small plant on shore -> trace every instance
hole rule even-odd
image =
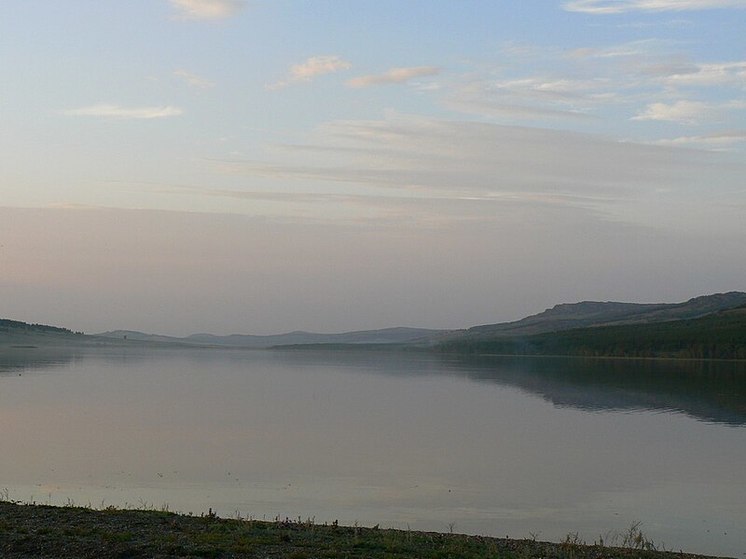
[[[581,539],[578,532],[571,532],[566,535],[564,539],[560,544],[560,546],[564,553],[564,557],[568,559],[575,559],[582,546],[585,546],[585,541]]]
[[[643,522],[635,521],[630,526],[626,533],[623,533],[621,547],[638,550],[656,551],[657,549],[653,541],[646,537],[640,528]]]
[[[578,546],[585,545],[585,541],[580,537],[578,532],[571,532],[566,535],[564,539],[561,543],[567,546]]]

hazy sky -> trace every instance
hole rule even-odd
[[[0,317],[57,324],[89,332],[123,328],[165,333],[271,333],[292,330],[338,331],[393,326],[460,327],[519,318],[557,303],[582,300],[675,301],[706,293],[746,288],[746,0],[539,0],[535,1],[163,0],[4,0],[0,5]]]

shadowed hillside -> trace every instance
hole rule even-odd
[[[746,305],[735,309],[716,312],[699,318],[619,325],[605,325],[522,336],[499,334],[489,335],[483,332],[478,336],[467,335],[443,342],[437,348],[443,352],[514,355],[571,355],[584,356],[728,359],[746,359]]]
[[[585,302],[559,304],[540,313],[512,322],[476,326],[461,332],[446,336],[443,340],[468,338],[473,339],[490,339],[496,337],[528,336],[542,333],[605,325],[643,324],[697,318],[719,311],[746,305],[746,292],[729,292],[693,298],[685,302],[669,304],[662,303],[648,304],[583,301]]]

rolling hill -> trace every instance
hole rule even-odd
[[[437,347],[440,351],[452,353],[516,355],[571,355],[580,356],[733,359],[746,359],[746,304],[739,307],[717,311],[695,318],[668,319],[661,321],[622,323],[610,323],[588,327],[560,330],[529,335],[484,334],[464,336],[441,342]]]
[[[664,303],[643,304],[631,303],[586,301],[575,303],[567,303],[559,304],[538,314],[532,315],[517,321],[477,326],[461,331],[445,335],[439,341],[444,342],[454,340],[487,340],[498,337],[510,337],[525,336],[580,328],[615,325],[643,324],[697,318],[719,311],[734,308],[746,304],[746,292],[731,292],[695,297],[685,302],[668,304]]]
[[[0,346],[60,344],[103,344],[262,349],[277,347],[323,347],[340,349],[364,346],[433,349],[440,352],[472,354],[625,356],[642,357],[746,358],[746,293],[734,291],[697,297],[681,303],[630,303],[585,301],[577,303],[564,303],[517,321],[477,326],[455,331],[400,327],[329,334],[298,331],[274,335],[231,335],[195,334],[185,337],[175,337],[124,330],[110,331],[91,336],[57,327],[0,319]]]
[[[211,334],[195,334],[185,337],[172,337],[125,330],[109,331],[96,336],[113,339],[124,339],[145,342],[170,343],[185,345],[262,349],[283,345],[310,344],[394,344],[409,343],[439,335],[446,331],[440,330],[400,327],[392,328],[327,334],[299,331],[273,335],[244,335],[236,334],[225,336],[219,336]]]

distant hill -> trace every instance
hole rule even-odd
[[[74,334],[70,329],[40,324],[32,324],[20,321],[5,319],[0,319],[0,333],[4,333],[8,334],[15,333],[45,333],[68,334]]]
[[[0,319],[0,348],[48,346],[53,345],[60,346],[80,343],[86,336],[79,332],[74,332],[66,328],[6,319]]]
[[[440,351],[469,354],[602,356],[611,357],[655,357],[720,359],[746,359],[746,305],[734,308],[716,311],[697,318],[670,319],[655,322],[611,323],[590,327],[567,329],[522,336],[500,334],[492,336],[484,334],[450,339],[437,346]]]
[[[176,343],[184,345],[214,346],[258,349],[284,345],[313,344],[392,344],[409,343],[441,334],[446,331],[440,330],[400,327],[376,330],[354,331],[350,332],[329,334],[298,331],[282,334],[260,336],[256,335],[242,335],[236,334],[224,336],[220,336],[209,334],[194,334],[184,338],[147,334],[133,331],[121,330],[106,332],[97,335],[101,337],[148,342],[169,343]]]
[[[100,338],[114,339],[115,340],[145,342],[149,343],[182,344],[184,339],[183,338],[154,334],[150,334],[137,331],[127,330],[114,330],[93,335]]]
[[[327,334],[299,331],[273,335],[231,335],[195,334],[185,337],[175,337],[124,330],[111,331],[91,336],[75,333],[65,328],[0,319],[0,346],[53,343],[61,344],[70,343],[87,344],[132,344],[263,349],[281,346],[290,347],[325,346],[329,349],[366,346],[384,347],[388,345],[411,348],[432,348],[438,351],[457,353],[531,354],[542,355],[666,356],[720,358],[746,358],[746,293],[729,292],[697,297],[681,303],[632,303],[587,301],[559,304],[542,312],[517,321],[477,326],[464,330],[439,330],[401,327]]]
[[[719,311],[734,308],[746,304],[746,293],[740,292],[723,293],[696,297],[685,302],[668,304],[664,303],[643,304],[631,303],[583,301],[578,303],[567,303],[559,304],[542,312],[517,321],[471,327],[467,330],[447,334],[438,340],[443,343],[468,339],[474,341],[505,337],[519,337],[580,328],[615,325],[645,324],[701,317]]]

